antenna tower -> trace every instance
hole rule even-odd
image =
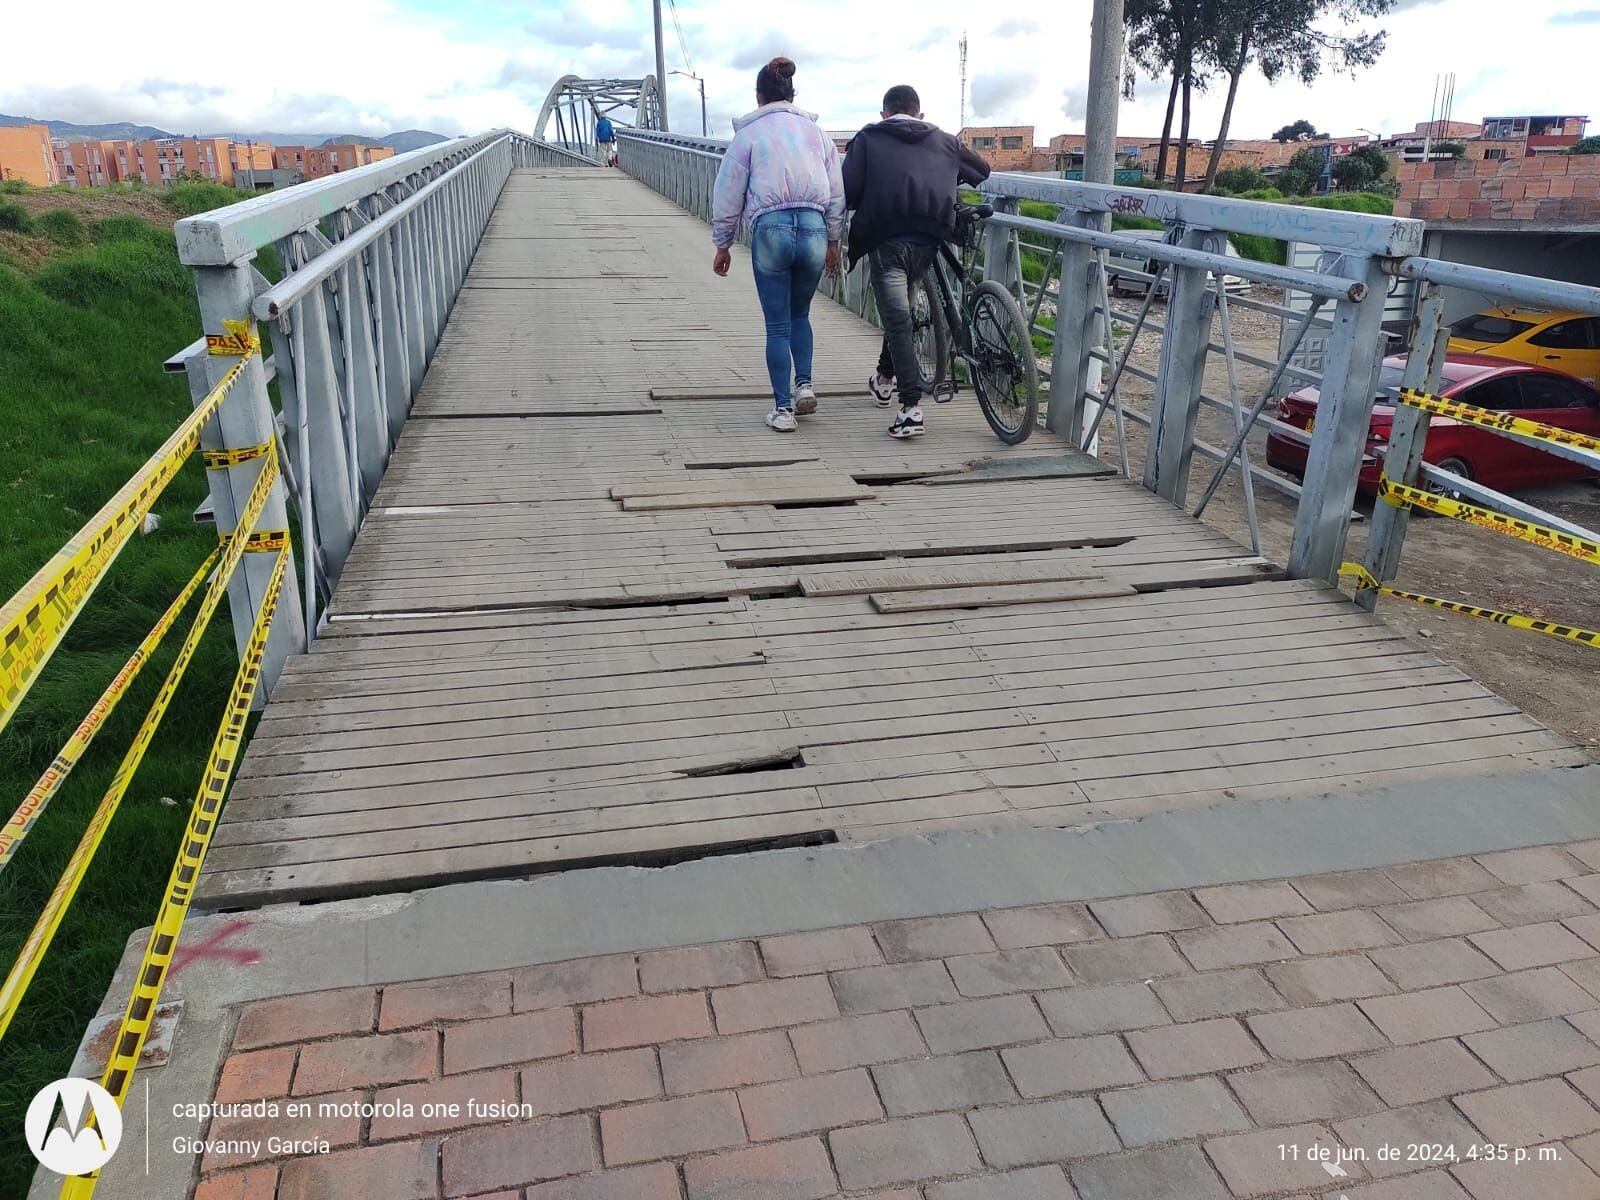
[[[966,34],[964,30],[959,43],[960,77],[960,128],[964,129],[966,125],[967,65],[968,44]]]

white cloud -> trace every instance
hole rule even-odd
[[[73,27],[95,30],[95,37],[64,39],[60,9],[38,4],[9,4],[4,21],[7,46],[36,46],[41,52],[9,55],[0,82],[0,111],[81,121],[132,120],[184,131],[215,129],[338,130],[373,134],[416,125],[446,133],[532,123],[550,83],[563,74],[633,76],[652,69],[649,4],[642,0],[345,0],[283,0],[251,17],[247,33],[220,29],[216,6],[196,0],[84,0],[72,9]],[[1040,144],[1054,133],[1080,129],[1091,0],[1051,4],[997,0],[974,27],[971,0],[799,0],[758,8],[746,0],[676,0],[695,68],[705,79],[713,132],[726,135],[731,117],[752,107],[755,69],[775,52],[796,59],[798,100],[830,128],[847,129],[874,119],[886,86],[907,82],[919,89],[929,118],[950,129],[959,123],[958,39],[968,29],[971,120],[1033,122]],[[1401,130],[1427,118],[1435,69],[1458,72],[1455,116],[1471,120],[1502,112],[1586,112],[1592,107],[1592,39],[1551,32],[1595,24],[1600,15],[1586,0],[1526,0],[1511,22],[1488,0],[1416,0],[1385,19],[1390,46],[1378,65],[1354,78],[1328,75],[1312,87],[1245,77],[1232,124],[1238,136],[1261,136],[1299,116],[1337,133]],[[1141,81],[1136,99],[1123,102],[1119,126],[1126,135],[1159,132],[1167,89],[1158,82]],[[698,128],[699,97],[691,80],[669,79],[670,110],[677,128]],[[1202,137],[1214,132],[1225,90],[1218,86],[1195,100],[1194,130]],[[666,32],[669,69],[685,65],[669,15]]]

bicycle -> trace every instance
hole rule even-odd
[[[997,282],[985,280],[974,285],[951,243],[941,241],[931,270],[911,284],[913,332],[924,391],[941,404],[953,399],[957,387],[954,365],[958,357],[964,365],[987,423],[1003,442],[1015,445],[1030,437],[1037,419],[1039,385],[1037,363],[1029,324],[1013,295]],[[979,223],[994,214],[989,204],[973,205],[957,202],[955,245],[969,251],[978,247]]]

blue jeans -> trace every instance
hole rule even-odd
[[[764,317],[766,333],[766,358],[776,409],[789,409],[793,405],[791,382],[811,381],[814,343],[808,309],[820,281],[826,257],[827,239],[823,214],[815,210],[795,208],[767,212],[755,221],[751,245],[755,282]]]

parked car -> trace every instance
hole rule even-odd
[[[1538,366],[1477,354],[1449,354],[1444,369],[1438,394],[1472,405],[1600,437],[1600,390],[1562,373]],[[1500,491],[1594,476],[1594,472],[1575,462],[1504,437],[1489,430],[1440,416],[1431,416],[1423,459],[1427,462]],[[1396,355],[1383,360],[1369,429],[1368,458],[1358,479],[1361,492],[1375,495],[1381,467],[1374,454],[1388,443],[1406,355]],[[1278,405],[1279,420],[1309,432],[1314,429],[1319,399],[1318,388],[1309,385],[1288,394]],[[1303,477],[1308,451],[1306,446],[1274,430],[1267,438],[1268,464],[1297,478]]]
[[[1448,350],[1453,353],[1473,353],[1539,365],[1569,374],[1593,385],[1600,383],[1600,317],[1573,311],[1515,307],[1492,307],[1452,323]]]
[[[1107,277],[1110,290],[1114,294],[1144,295],[1150,285],[1146,279],[1129,277],[1131,272],[1140,272],[1153,275],[1161,264],[1157,260],[1145,257],[1129,250],[1118,249],[1107,251]],[[1162,230],[1118,230],[1118,235],[1146,241],[1161,242],[1165,236]],[[1224,277],[1224,286],[1230,294],[1248,292],[1251,286],[1250,279],[1230,274]],[[1158,284],[1158,295],[1166,295],[1170,288],[1170,270]],[[1226,257],[1242,259],[1230,239],[1226,244],[1225,253]]]

